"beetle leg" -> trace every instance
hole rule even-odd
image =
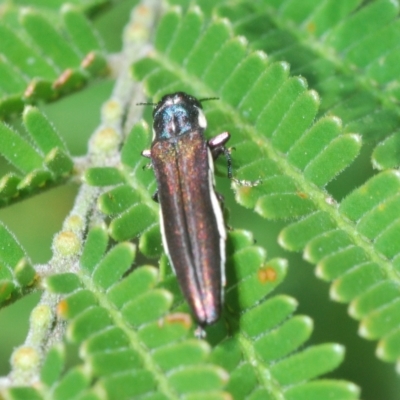
[[[148,163],[146,164],[141,168],[144,170],[148,169],[152,169],[153,167],[152,163]]]
[[[240,180],[232,176],[232,160],[230,151],[231,149],[224,148],[223,152],[226,158],[227,162],[228,174],[228,178],[230,179],[237,184],[241,186],[252,187],[259,185],[262,181],[261,179],[253,180],[255,181],[245,180]]]
[[[147,158],[151,158],[151,150],[149,149],[145,149],[147,150],[143,150],[141,153],[141,155]]]
[[[151,158],[151,150],[150,150],[146,149],[148,150],[143,150],[141,153],[141,155],[147,158]],[[158,195],[158,190],[156,190],[156,192],[152,195],[152,199],[156,202],[158,203],[159,202]],[[145,165],[144,164],[143,169],[149,169],[153,168],[153,167],[152,163],[149,163]]]
[[[151,150],[147,149],[149,150],[143,150],[141,153],[141,155],[147,158],[150,158],[151,160]],[[149,163],[147,164],[142,167],[144,169],[142,170],[149,169],[153,168],[153,167],[152,163]]]
[[[159,201],[158,195],[158,191],[157,189],[153,195],[152,194],[152,199],[156,202],[158,203]]]
[[[220,154],[224,153],[225,145],[228,141],[230,139],[230,135],[229,132],[224,132],[208,140],[208,145],[211,151],[214,160],[216,160]]]
[[[232,163],[231,150],[236,148],[229,148],[225,147],[225,143],[226,144],[230,138],[229,132],[224,132],[208,140],[208,145],[211,151],[214,160],[218,158],[219,155],[224,154],[227,161],[227,172],[228,178],[237,184],[241,186],[246,186],[251,187],[256,186],[261,183],[260,179],[254,181],[242,180],[233,177],[232,172]]]
[[[232,163],[229,149],[226,148],[225,145],[230,138],[229,132],[222,132],[222,133],[212,138],[208,141],[208,145],[211,151],[212,156],[215,161],[219,156],[219,155],[224,154],[227,160],[228,170],[228,178],[232,180]]]

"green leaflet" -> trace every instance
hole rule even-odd
[[[112,167],[93,167],[88,169],[85,173],[85,177],[84,178],[86,182],[90,185],[95,186],[106,186],[115,185],[123,182],[123,178],[120,172],[116,168]]]
[[[46,356],[46,359],[44,360],[41,372],[41,380],[44,384],[48,386],[52,386],[59,378],[61,374],[62,370],[64,366],[64,361],[65,355],[63,346],[57,345],[50,349]]]
[[[102,195],[100,197],[98,201],[99,207],[102,212],[107,215],[115,215],[120,213],[124,211],[129,208],[129,206],[139,201],[139,195],[130,185],[122,184]]]
[[[23,14],[22,23],[27,32],[46,55],[51,57],[54,62],[57,69],[61,71],[71,66],[76,66],[80,62],[78,55],[74,49],[70,47],[60,34],[43,15],[34,11],[28,11]]]
[[[173,343],[169,346],[165,346],[155,350],[154,355],[156,361],[165,372],[169,371],[182,366],[200,364],[206,360],[210,350],[208,345],[205,341],[200,342],[200,347],[196,338],[191,340],[188,340],[182,343]]]
[[[1,123],[0,128],[1,141],[0,144],[3,156],[13,163],[16,168],[20,169],[24,174],[40,168],[42,165],[42,159],[36,151],[31,145],[16,133],[5,125]]]
[[[344,348],[338,345],[324,344],[325,345],[314,346],[307,349],[294,355],[290,358],[281,361],[272,367],[272,372],[276,377],[280,384],[285,385],[300,383],[305,380],[309,380],[334,368],[341,362],[344,356]]]
[[[83,11],[88,12],[94,12],[99,7],[101,7],[109,3],[109,0],[72,0],[68,2],[68,3]],[[47,11],[58,11],[65,2],[64,0],[41,0],[38,7]],[[21,2],[24,3],[26,2]]]
[[[400,157],[399,147],[399,143],[400,137],[399,132],[395,132],[392,136],[390,136],[381,142],[374,150],[372,159],[374,166],[378,169],[395,168],[398,164]]]
[[[103,259],[95,268],[92,275],[94,283],[105,290],[109,288],[124,272],[128,270],[131,265],[135,255],[135,246],[130,243],[121,243],[111,249]]]
[[[358,390],[356,386],[343,382],[335,382],[327,380],[320,380],[305,383],[288,390],[285,395],[287,400],[315,400],[330,398],[337,400],[349,400],[355,398]]]
[[[55,129],[42,113],[36,108],[29,106],[24,110],[23,123],[30,136],[31,141],[4,123],[0,123],[0,154],[12,164],[20,172],[16,173],[5,173],[0,179],[0,205],[4,206],[65,181],[73,173],[73,162],[63,141]]]
[[[21,69],[29,76],[33,77],[36,76],[40,76],[45,79],[55,78],[56,76],[54,69],[46,60],[42,58],[20,38],[12,28],[4,24],[0,24],[0,32],[3,38],[2,45],[2,52],[8,56],[4,60],[8,60],[15,67],[14,74],[18,76],[17,70]],[[33,63],[24,63],[23,59],[32,59]]]
[[[34,400],[42,400],[43,398],[37,390],[31,387],[16,387],[10,389],[7,394],[11,400],[20,400],[29,399],[27,398]]]
[[[62,380],[54,386],[53,397],[56,400],[65,400],[70,399],[78,395],[82,392],[89,386],[90,382],[90,375],[82,368],[77,367],[71,369],[64,375]]]
[[[8,95],[12,95],[13,93],[17,93],[23,91],[27,83],[23,76],[17,75],[15,70],[12,64],[8,60],[1,56],[0,63],[0,72],[2,79],[2,88],[1,86],[2,97]]]
[[[47,285],[49,290],[55,293],[62,293],[64,294],[72,292],[80,288],[81,284],[80,280],[76,274],[72,273],[63,273],[65,274],[54,275],[50,277],[46,280]]]
[[[91,273],[100,262],[101,261],[108,246],[109,237],[103,226],[99,226],[91,229],[87,235],[85,244],[80,261],[81,268]]]
[[[15,300],[32,287],[35,283],[36,273],[29,260],[25,252],[15,238],[3,224],[0,224],[0,304],[9,303]]]
[[[49,153],[52,149],[57,147],[62,150],[67,151],[67,149],[63,141],[56,131],[55,129],[42,113],[37,109],[33,107],[27,106],[24,111],[23,118],[24,124],[29,134],[30,134],[36,145],[43,154]]]
[[[103,49],[100,39],[92,27],[89,21],[81,11],[79,7],[73,6],[70,3],[62,8],[62,16],[68,33],[80,54],[84,56],[89,53],[95,51],[102,51]]]

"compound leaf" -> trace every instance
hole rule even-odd
[[[346,302],[355,301],[384,280],[392,280],[397,286],[398,278],[390,261],[400,260],[400,249],[397,238],[400,232],[395,202],[388,193],[396,185],[397,178],[393,172],[382,173],[349,196],[338,206],[325,187],[358,156],[361,146],[361,136],[353,133],[360,131],[365,137],[365,129],[375,129],[366,122],[377,102],[370,90],[361,106],[357,108],[364,90],[353,92],[358,79],[349,82],[347,86],[342,84],[335,100],[325,97],[321,106],[318,94],[308,89],[304,78],[288,75],[288,65],[280,60],[283,55],[289,61],[296,56],[296,62],[292,66],[295,72],[300,70],[298,54],[303,45],[287,41],[287,49],[275,56],[270,35],[261,35],[260,41],[251,35],[250,26],[258,32],[265,32],[265,18],[274,26],[268,11],[240,2],[234,6],[222,5],[217,8],[217,14],[230,17],[234,22],[234,29],[224,20],[215,20],[207,25],[203,15],[193,8],[181,16],[177,9],[171,9],[161,22],[156,41],[156,51],[133,66],[135,77],[145,82],[148,94],[158,100],[162,94],[178,90],[220,98],[218,102],[207,103],[205,109],[209,126],[208,135],[214,135],[213,127],[232,133],[232,145],[236,148],[234,160],[235,176],[246,181],[259,180],[260,184],[252,187],[235,185],[237,201],[267,218],[274,219],[282,218],[298,220],[283,230],[279,242],[286,248],[303,251],[307,260],[317,265],[318,274],[328,280],[334,280],[331,291],[332,298]],[[353,36],[340,33],[352,28],[352,17],[365,22],[375,12],[381,13],[376,24],[392,23],[398,6],[383,0],[364,7],[336,26],[332,24],[330,33],[319,33],[318,39],[335,48],[344,57],[355,46]],[[186,58],[171,50],[177,47],[178,37],[176,33],[190,21],[203,27],[196,45],[186,48]],[[292,7],[279,9],[276,18],[306,20]],[[208,63],[199,59],[199,51],[212,43],[216,54]],[[352,52],[351,62],[359,68],[365,68],[367,64]],[[341,264],[335,264],[334,260],[343,259],[342,252],[352,252],[352,258]],[[364,54],[369,45],[354,34]],[[233,35],[233,30],[249,37],[249,46],[244,40]],[[380,229],[365,240],[366,231],[372,227]],[[353,11],[355,4],[340,10],[344,15]],[[305,58],[309,66],[300,73],[314,68],[315,63]],[[327,88],[314,84],[324,97]],[[352,211],[366,213],[363,218],[353,216]],[[390,327],[383,331],[376,338],[390,333]],[[268,58],[262,53],[254,48],[268,50]],[[385,177],[394,183],[388,186],[384,183]],[[315,121],[322,112],[330,114]],[[245,19],[252,11],[253,19]],[[247,291],[244,286],[239,293]],[[341,117],[343,123],[333,113]],[[399,327],[394,323],[392,329]]]

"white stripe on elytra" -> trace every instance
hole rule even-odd
[[[226,234],[225,225],[221,208],[220,204],[218,200],[215,192],[214,165],[211,150],[207,148],[208,152],[209,168],[209,185],[211,201],[214,213],[217,223],[220,239],[220,257],[221,261],[220,265],[221,281],[221,298],[224,292],[223,289],[226,283],[225,270],[225,248]]]
[[[161,235],[162,239],[162,243],[164,248],[164,250],[168,258],[172,269],[175,275],[176,275],[176,272],[171,258],[169,249],[167,243],[165,231],[164,219],[163,218],[162,209],[161,205],[159,205],[159,209],[160,227]]]

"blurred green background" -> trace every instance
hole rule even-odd
[[[226,206],[230,211],[230,227],[246,229],[252,232],[258,244],[266,248],[270,257],[283,257],[289,259],[289,270],[287,278],[277,291],[298,298],[299,304],[298,313],[309,315],[314,321],[315,329],[310,343],[336,342],[346,345],[346,360],[331,376],[353,381],[362,388],[362,400],[400,400],[400,381],[393,365],[381,362],[374,356],[376,343],[361,339],[357,334],[358,324],[347,315],[347,306],[332,302],[329,298],[329,285],[317,279],[313,272],[313,268],[302,259],[301,255],[286,252],[279,247],[276,241],[277,235],[284,224],[262,220],[256,214],[237,205],[228,180],[224,178],[217,178],[218,190],[224,195]],[[4,209],[0,210],[0,220],[4,222],[16,236],[28,253],[34,263],[44,263],[49,260],[51,253],[50,249],[53,235],[61,229],[62,222],[72,206],[77,189],[76,185],[66,185]],[[112,81],[101,81],[81,92],[55,103],[42,106],[44,111],[62,135],[74,155],[81,155],[86,153],[88,139],[100,121],[100,106],[108,97],[112,88]],[[23,342],[27,331],[30,311],[37,302],[41,294],[35,293],[0,311],[0,376],[9,372],[9,359],[13,349]],[[118,2],[117,6],[96,16],[95,23],[110,51],[118,51],[121,45],[121,32],[128,19],[130,9],[137,1],[130,0]],[[344,197],[354,185],[359,185],[371,174],[370,149],[365,147],[362,154],[352,166],[329,186],[329,190],[338,201]],[[6,167],[4,161],[0,166],[2,172]],[[25,4],[33,3],[28,1],[19,1]]]

